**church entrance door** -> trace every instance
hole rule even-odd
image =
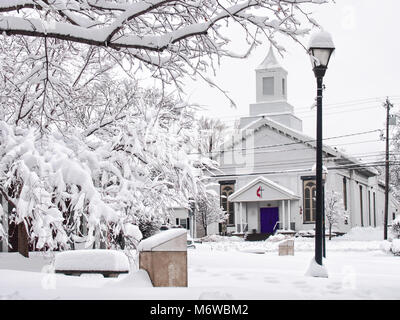
[[[276,225],[279,220],[279,209],[278,207],[275,207],[271,208],[260,208],[260,217],[261,233],[267,233],[272,234]]]

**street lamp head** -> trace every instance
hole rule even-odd
[[[335,49],[335,47],[331,36],[328,32],[324,31],[319,31],[321,32],[316,33],[311,37],[309,45],[309,52],[314,72],[316,77],[322,77],[324,76],[330,60],[331,56]]]

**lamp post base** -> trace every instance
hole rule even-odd
[[[305,275],[307,276],[314,277],[324,278],[328,278],[328,271],[325,265],[323,264],[321,265],[316,262],[315,257],[313,257],[310,262],[310,264],[307,271]]]

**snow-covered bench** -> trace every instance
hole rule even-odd
[[[80,276],[82,274],[94,274],[96,273],[101,274],[105,277],[116,277],[120,274],[129,272],[129,260],[123,252],[114,250],[95,249],[93,250],[77,250],[65,251],[57,254],[55,258],[55,272],[70,275]]]

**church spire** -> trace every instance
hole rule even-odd
[[[263,61],[256,69],[257,70],[270,69],[277,68],[281,68],[283,69],[281,65],[279,63],[275,55],[274,50],[272,44],[266,57]]]
[[[256,99],[257,103],[261,102],[274,101],[286,101],[287,95],[287,72],[279,63],[275,55],[274,50],[272,44],[266,57],[260,65],[255,69],[256,73]]]
[[[254,117],[261,116],[267,117],[281,124],[298,131],[302,132],[302,121],[294,115],[294,107],[287,102],[287,80],[288,72],[281,66],[276,57],[273,46],[271,45],[266,57],[260,65],[255,69],[256,79],[256,103],[250,104],[249,113],[250,117],[241,119],[240,125],[241,129],[254,120]]]

